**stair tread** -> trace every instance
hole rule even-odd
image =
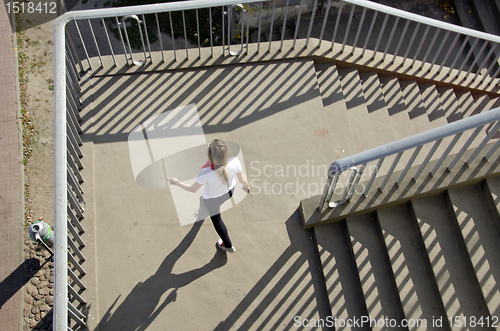
[[[497,231],[492,231],[495,227],[494,221],[491,217],[480,185],[474,185],[472,186],[449,189],[448,194],[469,255],[478,281],[481,288],[491,315],[492,316],[500,316],[500,258],[500,237]]]
[[[471,316],[486,316],[487,313],[472,286],[474,282],[474,277],[467,261],[461,253],[462,249],[456,239],[457,233],[454,223],[454,219],[450,212],[442,195],[410,200],[434,274],[441,297],[448,316],[460,316],[460,318]]]
[[[399,84],[398,78],[395,76],[381,76],[380,81],[382,86],[382,90],[384,94],[384,99],[387,104],[387,108],[390,118],[392,128],[396,140],[402,139],[415,134],[414,130],[411,124],[411,120],[406,112],[406,107],[402,93]]]
[[[448,123],[451,122],[450,117],[455,117],[459,116],[462,112],[455,93],[454,89],[451,87],[438,87],[437,89],[439,93],[440,100]]]
[[[394,282],[391,269],[388,263],[383,241],[380,234],[376,221],[369,215],[347,218],[347,226],[362,287],[369,316],[378,319],[390,318],[399,321],[404,319],[404,315]]]
[[[360,318],[368,315],[355,264],[352,257],[352,252],[345,222],[327,224],[314,227],[315,235],[318,247],[319,254],[331,308],[332,316],[345,320],[349,318]]]
[[[428,276],[429,275],[422,249],[423,245],[420,238],[415,231],[414,225],[407,207],[404,205],[390,208],[385,208],[377,210],[377,214],[384,238],[396,283],[405,314],[406,318],[413,320],[423,319],[430,321],[438,317],[438,312],[442,310],[442,302],[435,291],[432,283]],[[437,330],[443,328],[436,328],[430,323],[427,325],[414,328],[413,330]]]
[[[363,92],[366,101],[366,105],[372,126],[377,142],[378,146],[381,146],[396,140],[393,132],[382,91],[377,72],[364,72],[359,74],[361,80]]]
[[[441,126],[447,124],[446,117],[445,118],[446,113],[444,109],[440,99],[438,90],[435,84],[431,83],[425,84],[419,84],[420,91],[422,96],[423,103],[427,109],[427,114],[432,127],[436,127]]]
[[[334,157],[337,157],[333,161],[358,153],[355,139],[351,127],[350,120],[348,115],[347,108],[340,83],[340,79],[336,65],[332,63],[322,63],[320,64],[315,64],[316,73],[321,94],[323,101],[325,115],[327,119],[328,130],[332,137],[332,140],[336,142],[336,148]]]
[[[378,146],[371,122],[368,116],[368,112],[362,90],[360,77],[356,68],[343,68],[338,70],[341,85],[347,108],[347,112],[353,136],[358,152],[371,149]]]

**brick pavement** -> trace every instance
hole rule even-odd
[[[5,6],[0,5],[0,330],[7,331],[17,331],[20,327],[20,306],[22,298],[21,268],[21,227],[22,222],[21,205],[21,198],[19,134],[17,119],[15,68],[11,26]]]

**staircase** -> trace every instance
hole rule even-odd
[[[417,198],[396,206],[378,209],[365,215],[344,217],[329,224],[317,224],[313,228],[332,313],[338,330],[393,330],[500,330],[500,212],[500,177],[489,177],[477,184],[447,189],[443,192],[422,198]],[[471,92],[395,76],[327,63],[315,63],[322,100],[332,138],[343,143],[336,151],[336,157],[341,158],[455,121],[500,106],[499,96]]]

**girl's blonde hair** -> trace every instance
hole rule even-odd
[[[227,160],[229,156],[229,151],[226,145],[223,140],[214,139],[209,146],[208,151],[208,157],[210,161],[214,166],[214,170],[216,171],[223,181],[226,186],[229,180],[229,171],[225,168],[227,165]]]

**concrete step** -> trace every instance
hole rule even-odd
[[[345,221],[338,223],[321,225],[314,228],[317,245],[328,296],[331,308],[332,315],[340,320],[345,320],[355,318],[359,319],[368,314],[362,290],[353,255]],[[367,326],[355,329],[358,330],[372,330]],[[346,328],[343,330],[351,330],[351,328]]]
[[[497,231],[492,231],[495,227],[495,220],[491,217],[488,207],[481,185],[478,184],[473,186],[456,188],[448,190],[448,196],[449,202],[452,207],[468,253],[485,300],[491,316],[500,316],[500,237]]]
[[[457,100],[460,106],[461,113],[456,112],[454,117],[449,118],[449,122],[451,122],[468,117],[472,115],[472,112],[475,108],[475,101],[473,97],[471,92],[467,90],[457,90],[459,91],[455,91],[456,97],[457,95]]]
[[[430,123],[433,128],[448,124],[445,117],[446,113],[444,109],[439,96],[439,92],[435,84],[431,83],[427,83],[423,84],[419,84],[419,87],[423,102],[427,110],[427,115]]]
[[[399,295],[406,318],[413,321],[426,320],[427,324],[416,325],[412,330],[443,330],[429,322],[442,316],[446,317],[444,307],[436,287],[434,278],[429,276],[432,272],[425,256],[425,248],[415,226],[412,218],[406,205],[380,209],[376,212],[387,250]]]
[[[381,146],[396,140],[394,136],[382,91],[378,74],[375,72],[364,72],[359,74],[362,84],[362,90],[366,101],[366,105],[378,145]]]
[[[421,234],[443,304],[448,318],[443,321],[443,325],[449,324],[449,318],[463,320],[473,316],[480,318],[480,316],[489,316],[484,300],[480,298],[480,290],[469,260],[467,260],[465,250],[456,239],[460,234],[457,228],[456,222],[447,205],[445,199],[442,195],[428,197],[411,200],[410,207]],[[453,323],[451,330],[462,330],[466,329]],[[469,330],[480,330],[481,328],[470,327]]]
[[[358,153],[348,114],[346,105],[343,94],[337,67],[334,63],[315,63],[316,74],[321,95],[324,107],[324,111],[327,119],[328,129],[336,146],[333,161]]]
[[[451,87],[436,87],[439,94],[440,101],[443,107],[444,112],[448,123],[452,122],[454,118],[458,118],[462,112],[455,93],[454,89]]]
[[[370,215],[351,217],[346,220],[358,272],[368,312],[368,316],[376,320],[381,320],[386,318],[398,321],[398,325],[405,318],[390,265],[385,247],[378,224],[374,218]],[[372,330],[386,330],[386,328],[376,325]],[[392,328],[395,330],[405,330],[405,328]]]
[[[378,146],[371,122],[368,116],[368,110],[366,106],[360,77],[357,68],[340,68],[338,71],[345,101],[347,107],[349,119],[355,142],[359,152],[377,147]]]
[[[391,123],[396,141],[397,140],[408,137],[416,133],[411,125],[411,121],[407,113],[403,95],[401,91],[398,78],[395,76],[381,76],[380,79],[381,84],[384,95],[384,99],[387,105],[388,112],[390,116]]]

